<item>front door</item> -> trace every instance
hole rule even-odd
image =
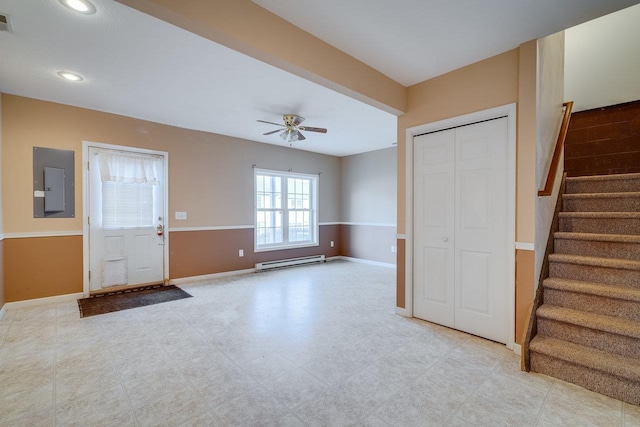
[[[506,275],[507,201],[507,118],[501,118],[416,137],[414,145],[414,315],[418,317],[503,343],[507,342],[507,279]]]
[[[115,150],[90,146],[88,150],[89,166],[89,280],[91,292],[106,290],[116,287],[129,287],[164,282],[164,251],[165,197],[164,156],[133,151]]]

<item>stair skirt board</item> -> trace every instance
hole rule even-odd
[[[315,255],[317,256],[312,256],[289,259],[279,260],[266,262],[256,263],[255,266],[255,272],[265,271],[273,269],[293,266],[300,265],[308,264],[312,263],[325,262],[325,255]]]
[[[634,381],[601,371],[569,362],[531,350],[531,371],[543,374],[575,384],[595,392],[632,404],[640,405],[640,381]]]

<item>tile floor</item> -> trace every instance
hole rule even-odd
[[[285,426],[322,425],[396,426],[429,425],[470,426],[640,426],[640,409],[551,378],[519,372],[519,358],[503,346],[445,328],[394,314],[395,270],[338,260],[321,265],[224,278],[184,288],[195,297],[173,302],[84,319],[79,318],[76,302],[8,310],[0,323],[0,426],[100,426],[201,426],[262,425]]]

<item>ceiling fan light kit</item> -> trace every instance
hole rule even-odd
[[[262,120],[257,120],[258,122],[275,125],[284,128],[282,129],[278,129],[264,133],[263,135],[270,135],[281,131],[280,137],[287,142],[289,142],[291,147],[293,142],[306,140],[304,135],[300,131],[305,131],[321,133],[327,133],[327,129],[323,128],[299,126],[306,119],[295,114],[286,114],[282,116],[284,124],[280,124]]]

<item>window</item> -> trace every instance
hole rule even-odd
[[[154,222],[154,186],[147,184],[130,184],[111,182],[102,182],[102,198],[103,228],[138,227],[153,226]]]
[[[158,208],[163,196],[161,183],[163,174],[163,159],[155,155],[101,149],[95,151],[102,187],[101,201],[102,207],[102,228],[152,227],[155,223],[154,219],[162,215]]]
[[[307,246],[318,246],[317,200],[318,176],[312,175],[262,170],[255,169],[255,246],[257,251]]]

